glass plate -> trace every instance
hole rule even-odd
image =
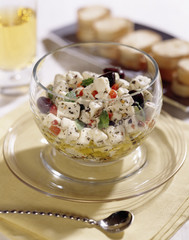
[[[157,188],[169,180],[181,167],[185,159],[187,149],[186,145],[186,141],[178,123],[171,117],[165,113],[162,113],[156,127],[150,135],[144,142],[142,147],[146,152],[146,164],[138,171],[134,174],[128,177],[115,182],[101,182],[100,184],[97,182],[73,181],[69,178],[62,178],[48,170],[48,169],[43,163],[43,161],[40,155],[44,150],[50,147],[38,129],[30,113],[22,116],[9,130],[4,142],[3,150],[5,160],[9,168],[16,177],[29,186],[41,192],[51,196],[67,200],[82,202],[106,202],[122,200],[138,196],[151,191]],[[121,172],[124,162],[118,161],[119,164],[116,166],[116,170]],[[106,172],[106,166],[102,166],[104,172]]]

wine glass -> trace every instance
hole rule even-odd
[[[36,54],[36,0],[27,0],[29,1],[19,0],[16,1],[12,0],[4,0],[0,2],[0,53],[0,85],[1,93],[9,92],[9,94],[15,94],[14,90],[20,86],[26,85],[27,87],[29,84],[31,66]],[[10,92],[7,90],[10,89]]]
[[[157,64],[151,56],[137,49],[124,45],[116,43],[99,43],[78,43],[65,46],[47,54],[40,59],[34,66],[32,78],[30,86],[30,102],[33,115],[37,125],[47,141],[47,148],[43,149],[40,156],[45,167],[54,175],[58,177],[73,179],[80,181],[116,181],[131,176],[140,170],[146,164],[146,154],[142,144],[144,140],[153,130],[162,107],[162,89],[160,73]],[[123,160],[125,164],[120,177],[120,170]]]

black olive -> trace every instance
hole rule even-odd
[[[110,87],[112,87],[115,83],[115,72],[107,72],[99,76],[102,77],[107,77],[108,78]]]
[[[132,95],[133,101],[134,99],[134,104],[132,105],[137,106],[138,106],[138,103],[143,109],[144,105],[144,98],[142,93],[136,93],[138,94]],[[128,92],[130,93],[128,94],[132,94],[137,92],[138,91],[132,90]]]
[[[113,121],[109,121],[109,125],[111,126],[115,126],[115,122]]]
[[[86,107],[82,104],[80,104],[80,111],[84,110],[85,108]]]
[[[115,67],[109,67],[111,68],[107,68],[103,69],[104,74],[105,73],[110,72],[117,72],[119,74],[120,78],[124,79],[125,75],[123,70],[121,68]]]

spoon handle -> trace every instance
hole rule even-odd
[[[60,218],[68,219],[73,220],[80,221],[93,225],[98,225],[96,220],[95,222],[95,220],[84,217],[71,215],[70,214],[60,213],[47,212],[39,211],[20,210],[0,210],[0,214],[17,214],[24,215],[22,214],[31,215],[35,215],[46,216],[50,216]]]

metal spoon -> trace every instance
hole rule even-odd
[[[51,216],[74,220],[79,221],[81,221],[87,223],[91,225],[95,225],[108,232],[115,233],[120,232],[129,227],[132,222],[134,218],[134,216],[131,212],[127,211],[119,211],[112,214],[106,218],[98,221],[91,219],[83,217],[79,217],[77,216],[59,213],[46,212],[32,211],[12,210],[0,210],[0,214],[23,214],[32,215]]]

